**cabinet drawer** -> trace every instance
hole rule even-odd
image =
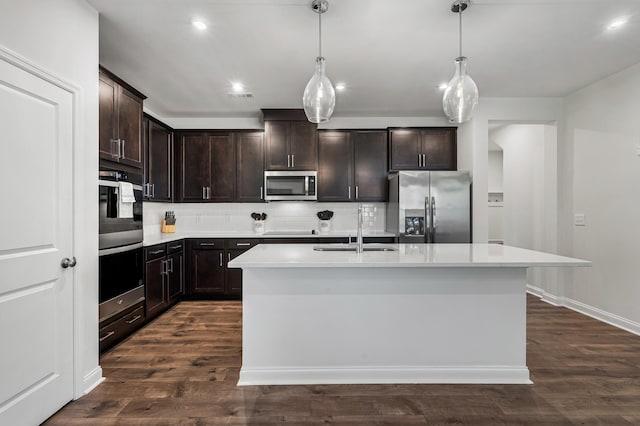
[[[227,242],[227,249],[248,249],[260,243],[260,239],[228,239]]]
[[[160,258],[166,256],[166,248],[165,244],[157,244],[159,245],[149,246],[151,247],[146,247],[144,251],[145,253],[145,259],[146,261],[155,259]]]
[[[131,312],[103,327],[99,331],[99,336],[100,352],[111,346],[125,337],[140,326],[145,321],[144,307],[140,306]]]
[[[190,243],[192,248],[201,250],[212,249],[224,249],[224,245],[225,241],[224,239],[192,239]]]
[[[184,247],[184,240],[178,240],[180,241],[175,241],[167,243],[167,251],[169,254],[178,252],[183,251]]]

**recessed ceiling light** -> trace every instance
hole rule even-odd
[[[202,31],[206,29],[207,29],[207,24],[203,21],[199,19],[192,19],[191,24],[197,29]]]
[[[232,85],[232,90],[235,92],[242,92],[244,89],[244,87],[242,83],[238,82],[233,82]]]
[[[444,82],[442,83],[440,83],[438,87],[439,90],[443,91],[448,87],[448,83]]]
[[[337,83],[335,87],[336,90],[341,91],[345,90],[346,86],[345,83]]]
[[[616,30],[622,27],[629,22],[627,17],[620,17],[611,22],[607,27],[607,30]]]

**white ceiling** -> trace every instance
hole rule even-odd
[[[233,117],[256,116],[261,108],[302,108],[302,92],[313,71],[317,54],[318,20],[307,0],[88,0],[100,13],[100,63],[148,96],[145,106],[164,117]],[[509,97],[564,96],[599,79],[640,62],[640,1],[633,0],[476,0],[463,15],[464,37],[464,54],[469,57],[469,73],[477,83],[481,97]],[[329,0],[329,11],[323,15],[323,54],[327,61],[327,72],[333,83],[346,82],[347,90],[337,94],[336,116],[441,116],[441,95],[436,86],[452,77],[454,69],[453,62],[458,53],[458,17],[450,11],[451,0]],[[241,81],[255,97],[249,100],[229,98],[232,81]],[[606,31],[607,24],[619,16],[629,16],[629,24],[616,31]],[[205,32],[199,32],[189,24],[193,17],[203,18],[210,26]]]

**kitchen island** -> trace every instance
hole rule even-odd
[[[316,251],[313,244],[278,246],[264,244],[255,247],[230,262],[230,266],[243,269],[243,359],[238,385],[372,383],[531,383],[526,362],[526,269],[530,267],[589,266],[591,262],[511,247],[489,244],[401,244],[378,246],[379,251]]]

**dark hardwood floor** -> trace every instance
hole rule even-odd
[[[335,385],[236,387],[241,361],[241,302],[182,302],[102,357],[101,362],[107,380],[87,396],[68,404],[48,421],[46,425],[276,425],[437,425],[441,424],[498,425],[561,425],[565,424],[610,425],[640,424],[640,337],[620,330],[567,309],[554,307],[529,296],[527,357],[534,385]]]

